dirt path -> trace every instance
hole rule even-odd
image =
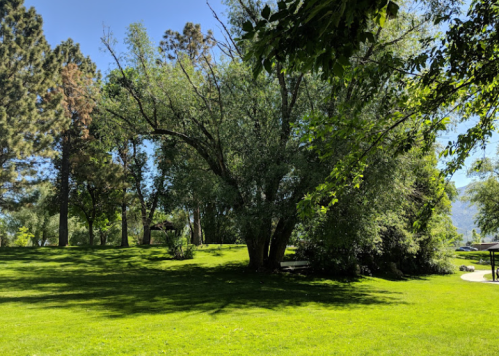
[[[489,274],[491,274],[491,270],[477,270],[477,271],[470,273],[464,274],[460,277],[464,280],[472,282],[478,282],[495,284],[499,285],[499,282],[493,282],[488,280],[484,278],[484,275]]]

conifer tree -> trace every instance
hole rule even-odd
[[[88,137],[88,128],[92,120],[91,114],[95,105],[94,101],[89,93],[93,83],[93,78],[98,78],[95,64],[91,61],[89,57],[84,57],[79,48],[79,45],[70,39],[61,43],[54,51],[61,64],[60,72],[61,80],[61,84],[56,90],[63,95],[63,108],[65,116],[69,120],[69,125],[64,130],[60,138],[60,146],[61,154],[56,165],[59,171],[58,178],[59,201],[60,205],[59,240],[59,246],[67,246],[69,235],[68,226],[70,162],[70,157],[75,140],[80,139],[84,139]]]
[[[47,43],[42,30],[42,17],[31,7],[28,11],[23,5],[23,0],[0,0],[0,166],[0,208],[7,208],[14,195],[22,189],[26,182],[20,176],[34,173],[35,161],[40,156],[48,157],[52,153],[51,146],[54,135],[62,129],[66,121],[60,108],[60,95],[51,92],[58,77],[58,64],[55,56]]]

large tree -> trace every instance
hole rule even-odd
[[[68,123],[61,135],[59,141],[60,154],[56,161],[56,166],[58,170],[58,184],[60,208],[59,235],[59,246],[68,246],[69,239],[68,221],[70,170],[70,158],[75,140],[88,139],[89,129],[92,119],[91,115],[95,105],[94,99],[91,94],[94,82],[99,75],[96,71],[96,67],[89,57],[84,57],[80,51],[79,46],[70,39],[58,45],[54,51],[61,64],[60,74],[61,82],[56,91],[63,96],[63,111]]]
[[[275,268],[282,257],[290,235],[297,221],[296,204],[320,171],[317,165],[316,155],[305,148],[292,130],[291,125],[299,120],[311,107],[310,100],[319,102],[323,98],[317,89],[309,99],[305,96],[303,75],[290,73],[285,75],[277,67],[273,75],[254,80],[248,67],[235,58],[232,62],[217,65],[200,51],[199,57],[191,58],[180,45],[162,49],[162,61],[157,61],[155,50],[150,44],[144,29],[137,25],[131,25],[128,39],[133,54],[128,65],[134,67],[133,72],[123,66],[109,42],[104,41],[116,59],[122,75],[121,85],[122,99],[135,105],[122,105],[122,100],[106,102],[106,109],[118,120],[136,130],[153,135],[174,137],[193,149],[204,161],[205,169],[209,169],[219,180],[225,195],[237,217],[238,226],[248,246],[251,267],[257,269],[264,267]]]
[[[60,95],[48,95],[56,83],[59,72],[58,63],[45,39],[42,29],[42,18],[33,8],[25,9],[22,0],[1,0],[0,5],[0,166],[0,207],[8,207],[8,200],[23,187],[25,182],[18,175],[33,173],[34,164],[37,157],[50,156],[52,143],[55,135],[63,128],[66,122],[59,105]]]
[[[383,33],[378,33],[379,42],[370,43],[359,50],[358,57],[346,75],[350,80],[321,81],[318,75],[302,72],[300,67],[289,66],[286,59],[273,63],[268,74],[254,77],[249,64],[243,63],[241,59],[251,42],[243,42],[241,46],[227,45],[221,46],[229,60],[218,63],[201,53],[193,59],[179,43],[171,42],[157,53],[149,43],[144,29],[137,25],[131,25],[128,39],[131,54],[127,63],[122,63],[108,40],[104,40],[122,73],[121,88],[134,105],[123,112],[120,101],[107,103],[107,108],[117,119],[133,128],[155,135],[176,137],[196,151],[212,174],[217,176],[223,192],[233,211],[241,234],[247,245],[252,268],[275,268],[283,257],[289,238],[299,220],[296,204],[342,162],[336,160],[334,147],[339,141],[347,159],[359,159],[349,153],[355,148],[368,148],[373,137],[355,137],[354,133],[366,125],[375,136],[385,128],[377,124],[376,117],[387,117],[394,122],[399,116],[399,110],[405,110],[406,86],[390,62],[380,65],[387,56],[393,53],[403,59],[412,53],[408,48],[418,48],[416,30],[424,26],[424,21],[415,14],[408,14],[399,21],[393,21]],[[358,174],[343,164],[343,173]],[[333,157],[334,167],[326,160]],[[134,76],[126,66],[134,67]],[[400,125],[398,133],[405,133]],[[318,119],[325,118],[327,125]]]
[[[341,108],[341,120],[333,120],[327,115],[316,115],[311,125],[313,135],[351,139],[351,153],[333,169],[327,180],[301,204],[307,212],[316,204],[335,203],[335,199],[324,199],[352,183],[357,184],[361,179],[368,157],[378,150],[390,150],[394,154],[406,152],[419,141],[424,140],[426,152],[431,150],[439,131],[448,129],[449,115],[463,114],[463,119],[480,116],[480,122],[454,142],[450,142],[443,155],[455,155],[442,173],[442,177],[448,177],[462,166],[471,149],[490,136],[495,115],[495,31],[497,19],[497,10],[491,1],[473,1],[465,21],[458,17],[461,3],[453,0],[439,1],[417,0],[405,3],[385,2],[360,2],[353,0],[311,0],[307,1],[279,0],[277,9],[245,6],[256,2],[239,0],[248,19],[243,26],[243,39],[255,39],[245,59],[252,61],[256,74],[264,67],[268,70],[278,61],[287,60],[290,66],[321,73],[323,79],[366,92],[366,98],[374,98],[382,86],[378,79],[397,74],[398,78],[393,80],[391,104],[395,109],[380,116],[369,125],[358,124],[359,114],[364,109],[357,103]],[[402,56],[396,46],[401,44],[400,39],[387,39],[383,35],[394,19],[407,16],[407,8],[414,4],[420,6],[418,10],[411,10],[415,20],[410,27],[401,28],[402,33],[420,33],[419,43],[415,43],[414,52],[409,56]],[[420,26],[425,23],[435,26],[443,21],[450,21],[449,29],[441,43],[433,33]],[[395,138],[389,133],[406,126],[406,131]],[[359,64],[375,69],[367,73]],[[425,209],[427,218],[432,208],[430,203]],[[333,130],[339,124],[344,126],[344,130]],[[375,55],[384,50],[383,56]]]

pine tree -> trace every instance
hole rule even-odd
[[[59,171],[58,178],[59,201],[60,205],[59,240],[59,246],[68,246],[69,238],[68,222],[69,198],[70,160],[72,148],[75,140],[88,138],[88,129],[92,120],[91,116],[95,103],[89,94],[90,89],[93,83],[93,77],[98,79],[99,75],[96,71],[96,67],[89,57],[84,57],[79,48],[79,45],[69,39],[61,43],[54,51],[61,64],[60,72],[61,80],[61,85],[56,89],[63,96],[63,108],[65,116],[69,121],[69,126],[65,129],[60,138],[60,146],[61,154],[56,165]]]
[[[22,0],[0,0],[0,165],[0,208],[7,208],[14,195],[22,189],[26,182],[18,177],[34,173],[36,158],[51,156],[51,145],[55,134],[63,128],[66,121],[60,108],[60,95],[51,92],[58,77],[58,64],[55,56],[47,43],[42,30],[42,19],[33,8],[26,10]]]

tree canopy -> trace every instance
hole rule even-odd
[[[26,11],[20,0],[0,3],[0,82],[5,93],[0,111],[0,208],[18,194],[16,212],[13,208],[4,215],[11,226],[5,243],[42,245],[54,243],[53,231],[58,227],[58,245],[93,244],[97,233],[102,245],[119,243],[123,248],[135,244],[166,243],[173,258],[193,258],[193,244],[239,242],[247,244],[251,270],[277,270],[289,243],[298,246],[296,255],[310,260],[314,269],[338,274],[403,273],[450,273],[449,247],[461,238],[450,221],[450,201],[457,194],[452,184],[444,180],[461,167],[472,148],[485,143],[495,129],[496,107],[497,6],[488,1],[473,1],[466,17],[460,16],[458,0],[377,1],[353,0],[226,0],[229,22],[221,24],[223,40],[189,21],[182,31],[166,30],[159,45],[153,44],[143,23],[132,23],[126,32],[124,53],[119,52],[111,32],[105,32],[101,42],[115,64],[102,80],[94,63],[80,51],[79,45],[70,38],[52,50],[43,38],[41,18],[31,9]],[[478,120],[478,124],[442,149],[435,143],[439,133],[449,128],[453,120]],[[23,177],[33,183],[33,161],[51,156],[49,181],[23,193]],[[439,156],[449,158],[443,170],[438,169]],[[445,34],[438,32],[442,23],[446,24]],[[173,233],[160,227],[175,228]]]

